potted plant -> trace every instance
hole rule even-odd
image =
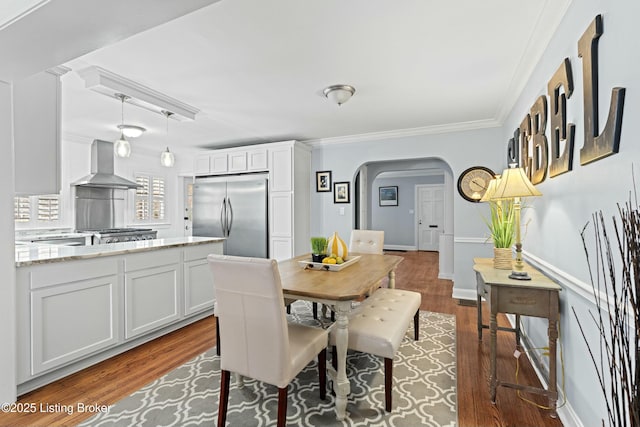
[[[489,201],[490,211],[490,220],[484,219],[490,231],[494,246],[494,268],[512,270],[512,250],[511,248],[514,243],[515,227],[515,221],[514,200],[501,200],[499,201]]]
[[[327,244],[327,239],[324,237],[311,237],[311,241],[312,261],[315,262],[321,262],[325,255]]]

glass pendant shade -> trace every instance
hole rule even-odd
[[[175,163],[175,158],[174,154],[170,151],[168,147],[167,147],[165,151],[162,152],[160,160],[162,166],[167,167],[173,167]]]
[[[123,158],[128,158],[131,153],[131,147],[129,143],[121,132],[120,138],[114,144],[114,151],[117,156]]]

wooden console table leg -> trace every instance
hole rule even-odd
[[[490,336],[491,338],[490,345],[490,398],[492,403],[495,404],[496,402],[497,380],[496,371],[497,363],[496,359],[497,355],[497,313],[494,312],[492,304],[492,310],[490,316]]]
[[[556,342],[558,337],[557,326],[557,310],[552,313],[549,319],[548,335],[549,339],[549,379],[548,392],[549,405],[551,412],[551,417],[556,418],[557,414],[556,409],[558,393],[557,392],[557,377]]]
[[[521,315],[516,313],[515,318],[515,332],[516,344],[519,348],[521,344],[521,335],[520,324]]]
[[[483,331],[482,318],[482,298],[479,293],[477,296],[477,326],[478,336],[479,340],[482,340]]]

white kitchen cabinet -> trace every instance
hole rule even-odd
[[[222,254],[222,241],[202,244],[189,244],[111,255],[90,256],[84,259],[18,265],[16,269],[17,359],[17,379],[19,393],[24,393],[160,336],[212,313],[214,295],[213,284],[206,260],[208,253]]]
[[[270,156],[270,231],[272,238],[270,244],[270,251],[271,257],[279,260],[286,259],[309,252],[310,248],[310,173],[311,154],[307,146],[294,141],[270,144],[269,150]]]
[[[212,174],[216,174],[225,173],[228,171],[228,157],[226,153],[221,153],[217,154],[213,154],[209,156],[209,163],[210,167],[208,173]]]
[[[294,162],[293,161],[293,151],[292,147],[285,145],[286,146],[270,149],[271,164],[272,166],[270,172],[271,191],[276,192],[289,192],[293,190],[292,186]]]
[[[17,270],[18,326],[18,382],[65,365],[94,353],[117,345],[120,339],[120,321],[119,312],[121,308],[117,264],[114,259],[86,260],[65,263],[43,264]]]
[[[194,167],[194,175],[205,175],[209,174],[210,170],[210,155],[200,155],[195,158]]]
[[[279,260],[284,260],[289,259],[293,257],[292,248],[293,247],[291,238],[280,238],[274,237],[271,242],[271,258]]]
[[[292,192],[272,192],[270,197],[271,203],[270,209],[272,218],[271,225],[271,235],[274,237],[292,237],[293,223],[293,205],[292,200],[293,196]]]
[[[155,253],[151,252],[132,255],[125,260],[125,338],[129,339],[167,325],[181,318],[180,303],[182,274],[181,273],[181,254],[179,249],[171,249]]]
[[[194,166],[194,173],[196,176],[217,175],[232,173],[234,174],[239,173],[265,171],[268,169],[268,156],[266,148],[256,148],[252,149],[240,148],[215,150],[196,156]]]
[[[247,171],[247,155],[246,151],[239,151],[237,152],[232,152],[228,153],[228,162],[229,166],[228,171],[232,173],[245,172]]]
[[[36,74],[25,79],[13,82],[14,167],[15,181],[15,193],[20,195],[58,194],[61,190],[61,88],[60,77],[70,69],[63,67],[57,67],[50,70]]]
[[[285,141],[228,149],[214,150],[197,156],[194,163],[195,175],[222,175],[230,173],[269,171],[269,256],[279,260],[286,259],[309,251],[310,222],[311,152],[309,147],[296,141]],[[213,157],[224,159],[226,170],[215,170],[212,166]]]
[[[218,245],[212,249],[210,246],[200,247],[199,246],[186,248],[185,252],[184,273],[184,309],[185,315],[190,315],[209,308],[213,308],[215,301],[215,290],[210,269],[208,264],[207,257],[210,253],[222,255],[222,245]]]
[[[33,351],[32,374],[38,374],[118,343],[117,324],[118,301],[117,296],[117,275],[112,275],[98,278],[87,279],[71,284],[32,291],[33,316],[31,320],[32,326],[32,347]]]
[[[266,148],[259,148],[255,149],[247,150],[247,170],[251,172],[256,171],[264,171],[268,169],[268,153]]]

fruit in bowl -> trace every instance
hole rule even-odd
[[[326,257],[322,259],[322,263],[325,264],[342,264],[346,261],[341,257],[334,254],[330,254],[332,255]]]

